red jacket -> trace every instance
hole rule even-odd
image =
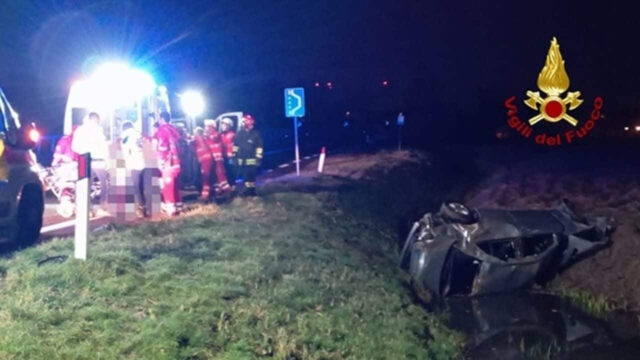
[[[157,141],[157,152],[162,163],[166,165],[180,165],[178,142],[180,138],[180,134],[176,128],[169,124],[163,124],[158,128],[154,136]]]
[[[72,151],[71,146],[73,138],[73,132],[72,134],[66,135],[60,138],[56,146],[53,158],[52,166],[56,166],[62,163],[65,163],[77,161],[78,157],[76,153]]]
[[[205,137],[205,141],[210,150],[213,157],[215,161],[222,161],[222,151],[223,147],[220,135],[216,129],[212,127],[206,129]]]
[[[206,140],[206,136],[195,135],[193,139],[192,145],[195,149],[197,158],[200,163],[211,160],[212,158],[212,154]]]
[[[229,130],[221,134],[221,138],[223,154],[225,158],[229,159],[233,157],[233,149],[234,143],[235,133],[233,130]]]

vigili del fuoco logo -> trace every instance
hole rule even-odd
[[[583,102],[580,91],[568,91],[570,87],[570,80],[565,68],[565,63],[560,52],[560,46],[554,36],[551,43],[544,66],[538,77],[537,84],[540,91],[526,91],[528,98],[523,103],[535,111],[535,115],[526,120],[521,120],[516,103],[516,96],[512,96],[505,101],[508,119],[507,124],[526,139],[532,139],[537,145],[556,146],[573,143],[577,140],[585,137],[596,125],[601,118],[601,110],[603,106],[603,99],[599,96],[595,97],[589,119],[582,123],[575,117],[571,115],[571,111],[581,106]],[[536,125],[543,121],[552,123],[557,130],[552,133],[536,131]],[[569,124],[564,127],[560,124]]]

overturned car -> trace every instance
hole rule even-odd
[[[603,217],[578,217],[565,202],[551,210],[515,210],[473,209],[459,203],[447,202],[435,213],[428,213],[413,225],[401,253],[400,266],[410,273],[413,286],[421,297],[428,299],[456,295],[477,295],[517,290],[548,281],[561,269],[582,257],[607,246],[610,242],[610,235],[613,229],[613,220]]]

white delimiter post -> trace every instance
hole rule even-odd
[[[89,219],[90,201],[89,197],[90,191],[90,167],[91,161],[90,154],[84,154],[79,157],[78,164],[78,179],[76,183],[76,215],[75,232],[74,253],[75,259],[87,260],[87,247],[89,231]]]
[[[318,173],[323,173],[324,164],[325,162],[326,153],[326,149],[327,148],[323,147],[321,148],[321,152],[319,156],[318,169]]]

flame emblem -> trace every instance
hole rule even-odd
[[[565,120],[575,127],[579,122],[567,113],[567,108],[572,111],[579,106],[584,101],[579,98],[581,94],[579,91],[573,92],[568,92],[566,98],[561,98],[560,95],[569,89],[570,81],[567,73],[565,69],[565,63],[560,52],[560,47],[555,36],[551,42],[544,66],[538,77],[537,84],[539,89],[543,92],[548,95],[545,99],[541,96],[539,91],[527,91],[528,99],[524,101],[526,105],[540,113],[529,120],[530,125],[534,125],[540,121],[545,120],[553,123]]]

